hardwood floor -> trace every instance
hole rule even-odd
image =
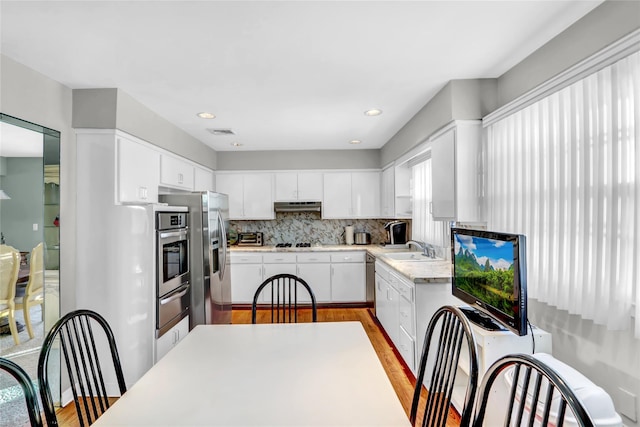
[[[408,417],[410,412],[415,380],[412,374],[400,360],[393,347],[388,341],[380,327],[366,308],[320,308],[318,312],[318,322],[357,321],[362,323],[402,405]],[[72,403],[58,411],[59,425],[65,427],[75,427],[79,424],[74,420],[75,410]],[[232,316],[232,323],[241,324],[251,323],[251,310],[234,310]],[[455,411],[451,411],[446,427],[459,427],[459,416]],[[303,313],[298,321],[310,321],[310,313]],[[266,312],[258,312],[258,322],[266,318]],[[426,393],[423,393],[423,400]]]

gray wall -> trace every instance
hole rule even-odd
[[[640,1],[618,1],[608,0],[598,7],[501,76],[498,80],[498,106],[502,106],[570,67],[574,65],[640,27]]]
[[[62,226],[60,228],[60,304],[61,312],[65,313],[76,308],[75,291],[76,282],[75,278],[76,230],[73,224],[75,224],[76,152],[75,136],[72,128],[72,91],[67,87],[3,55],[0,55],[0,107],[3,113],[61,132],[60,173],[60,218]]]
[[[212,169],[216,168],[217,156],[215,151],[200,141],[192,137],[152,111],[121,90],[120,89],[73,89],[73,128],[119,129],[153,144]]]
[[[286,170],[309,169],[371,169],[380,168],[380,150],[365,149],[367,150],[314,150],[304,151],[300,150],[278,151],[218,152],[218,170],[264,170],[279,169]]]
[[[21,251],[30,252],[43,238],[44,229],[43,210],[44,189],[43,166],[43,158],[6,158],[6,175],[1,177],[1,188],[12,198],[8,200],[0,200],[0,215],[1,221],[0,225],[7,244]],[[33,230],[33,224],[37,224],[37,231]]]

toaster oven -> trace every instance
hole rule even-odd
[[[263,232],[239,232],[238,235],[238,246],[263,246]]]

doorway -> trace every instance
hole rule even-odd
[[[29,310],[33,336],[29,334],[22,308],[14,311],[19,332],[17,345],[8,327],[2,328],[2,323],[8,324],[8,317],[0,318],[0,356],[13,360],[27,372],[33,381],[37,384],[37,363],[40,350],[45,334],[59,318],[60,222],[59,214],[60,202],[60,132],[0,113],[0,235],[1,243],[17,249],[21,256],[20,274],[16,286],[16,297],[24,296],[27,286],[36,286],[33,277],[38,277],[43,289],[43,304],[33,306]],[[0,410],[1,416],[0,426],[16,425],[27,419],[23,396],[15,382],[3,374],[0,378]],[[32,252],[41,243],[43,266],[38,268],[35,263],[31,264]],[[43,273],[34,274],[36,270]]]

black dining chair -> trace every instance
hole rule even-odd
[[[4,358],[0,358],[0,370],[2,370],[13,376],[22,389],[25,397],[25,401],[30,423],[32,427],[38,427],[43,426],[36,390],[29,376],[19,365],[12,361]]]
[[[90,425],[110,407],[109,399],[116,393],[108,394],[104,377],[110,378],[110,374],[115,375],[121,397],[127,390],[114,336],[109,324],[102,316],[93,311],[81,309],[69,313],[59,319],[46,336],[40,353],[38,365],[38,378],[47,426],[58,426],[49,380],[49,359],[52,352],[58,352],[65,365],[73,395],[77,415],[80,426]],[[102,348],[109,350],[108,356],[98,350]]]
[[[492,364],[484,376],[479,392],[475,410],[476,413],[472,427],[480,427],[486,424],[485,419],[489,398],[496,395],[496,388],[505,386],[503,381],[495,382],[502,372],[506,373],[512,368],[510,392],[505,401],[498,401],[496,406],[504,409],[504,414],[496,414],[496,407],[493,407],[491,413],[492,417],[497,416],[505,421],[500,421],[501,425],[534,425],[563,427],[568,408],[575,418],[575,424],[582,427],[593,427],[594,423],[584,406],[562,377],[552,368],[542,361],[531,355],[517,354],[502,357]]]
[[[473,404],[477,390],[478,376],[478,367],[475,338],[468,320],[461,310],[453,306],[443,306],[436,311],[428,325],[418,370],[410,414],[410,421],[413,426],[445,427],[450,411],[450,407],[458,370],[459,363],[464,363],[468,372],[468,378],[465,390],[464,405],[461,412],[460,426],[465,427],[469,426],[472,420]],[[430,381],[427,396],[423,403],[424,412],[421,420],[417,420],[420,398],[428,362],[430,366]],[[464,353],[464,359],[460,358]]]
[[[258,306],[266,306],[271,312],[271,323],[298,323],[298,310],[311,308],[312,314],[312,321],[317,323],[317,306],[315,296],[310,286],[303,279],[291,274],[279,274],[268,278],[259,286],[254,295],[252,306],[252,324],[257,323],[257,312]],[[262,304],[258,301],[263,293],[263,291],[265,296]],[[310,298],[304,298],[306,294]]]

